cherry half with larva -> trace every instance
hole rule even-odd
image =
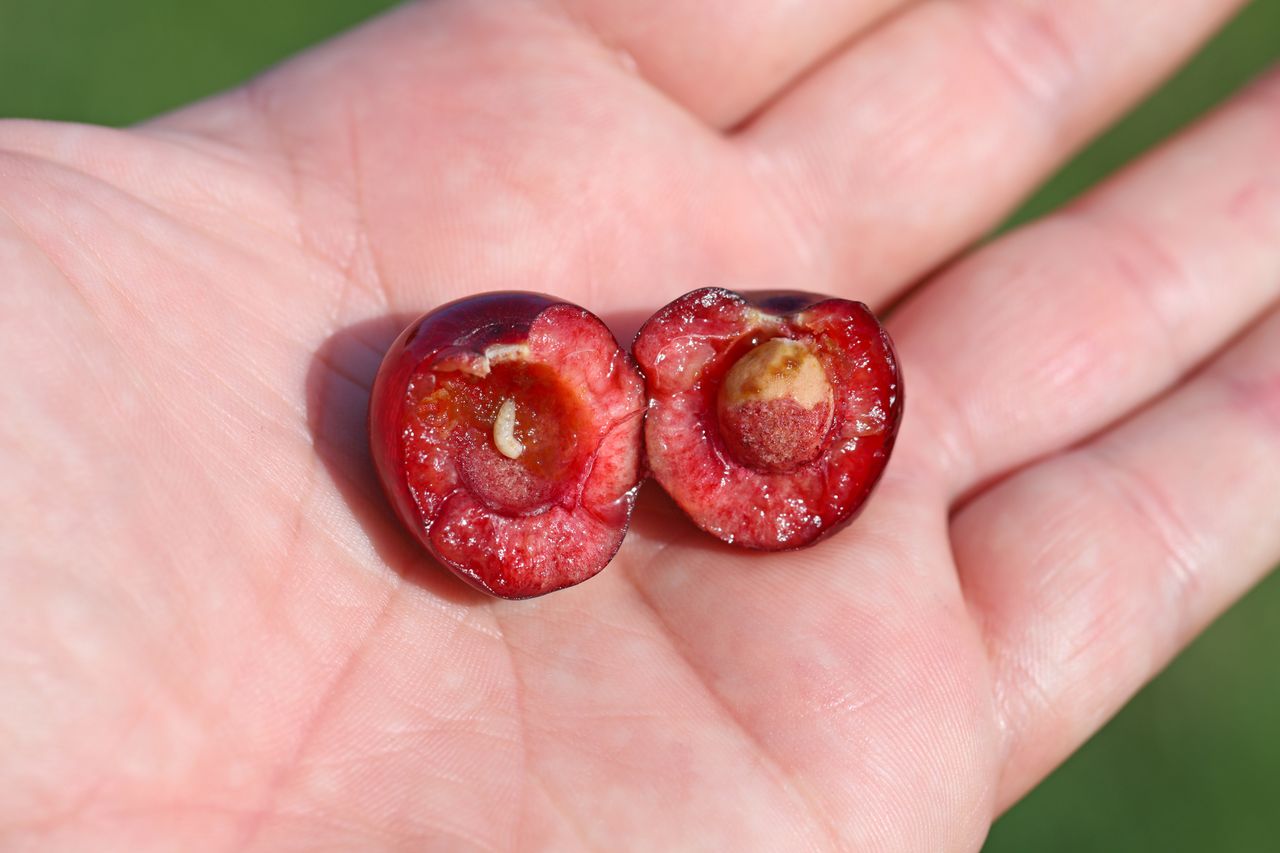
[[[388,350],[376,379],[370,402],[369,423],[372,454],[381,482],[399,519],[439,561],[475,587],[504,598],[524,598],[543,594],[590,579],[610,561],[624,538],[641,478],[644,383],[633,362],[602,321],[581,307],[541,294],[508,292],[477,295],[444,305],[411,324]]]

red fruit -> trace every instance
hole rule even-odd
[[[578,583],[599,572],[617,551],[627,528],[639,482],[644,380],[600,319],[578,306],[533,293],[494,293],[458,300],[425,315],[403,332],[384,357],[370,400],[370,435],[373,458],[385,490],[401,521],[438,560],[479,589],[506,598],[532,597]]]
[[[891,340],[862,303],[805,294],[771,292],[746,296],[715,287],[685,294],[656,313],[639,332],[632,350],[646,376],[649,399],[644,438],[652,474],[700,527],[728,542],[756,549],[779,550],[808,546],[853,519],[880,477],[889,457],[902,413],[902,382]]]

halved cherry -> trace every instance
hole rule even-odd
[[[726,541],[755,549],[778,550],[809,546],[851,520],[865,502],[888,462],[902,412],[902,380],[890,338],[862,303],[808,294],[777,292],[744,295],[718,288],[706,288],[683,295],[656,313],[639,332],[632,350],[646,377],[649,401],[644,438],[652,474],[698,526]]]
[[[493,293],[459,300],[436,309],[408,327],[385,355],[369,401],[372,455],[384,487],[400,520],[438,560],[479,589],[506,598],[532,597],[580,582],[599,572],[617,551],[627,528],[640,478],[643,379],[600,319],[578,306],[535,293]]]

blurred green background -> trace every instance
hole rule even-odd
[[[1262,585],[1215,626],[1069,762],[996,825],[985,851],[1180,851],[1246,853],[1280,850],[1280,578],[1279,574]],[[216,3],[178,3],[171,0],[0,0],[0,116],[42,117],[119,124],[131,122],[233,84],[281,58],[394,4],[392,0],[222,0]],[[1029,200],[1014,222],[1049,211],[1218,102],[1280,56],[1280,0],[1255,0],[1211,45],[1162,90],[1094,144]]]

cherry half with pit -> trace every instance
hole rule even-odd
[[[848,300],[791,292],[742,294],[719,288],[704,288],[675,299],[646,321],[633,344],[633,353],[646,377],[649,404],[645,427],[645,443],[652,475],[699,527],[729,543],[760,550],[791,550],[816,543],[854,518],[881,477],[893,446],[903,409],[902,377],[890,338],[865,305]]]
[[[597,574],[614,557],[626,533],[647,456],[650,473],[699,527],[733,545],[772,551],[810,546],[854,519],[885,470],[903,412],[902,378],[890,338],[865,305],[848,300],[790,292],[740,294],[717,287],[687,293],[656,312],[639,331],[629,357],[600,319],[581,307],[539,293],[485,293],[446,304],[419,319],[403,332],[385,356],[370,399],[369,426],[373,460],[397,517],[432,555],[474,587],[503,598],[528,598],[576,584]]]

